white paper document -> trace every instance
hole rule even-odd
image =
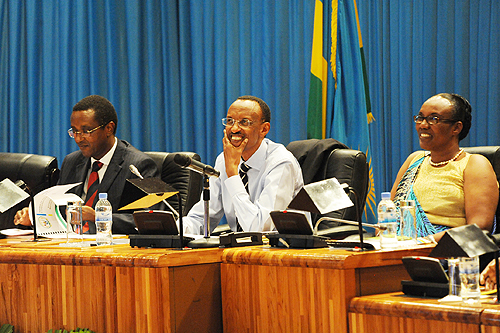
[[[36,219],[35,219],[37,235],[52,238],[57,238],[66,237],[67,230],[66,227],[67,223],[61,214],[59,207],[62,206],[66,206],[68,201],[79,201],[83,203],[83,200],[75,194],[71,193],[66,193],[68,190],[80,184],[79,182],[74,184],[62,185],[57,185],[49,188],[37,194],[34,198]],[[30,203],[29,213],[31,222],[33,221],[31,205]]]

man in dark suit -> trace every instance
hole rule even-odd
[[[161,176],[153,160],[127,142],[115,137],[118,120],[116,112],[113,106],[106,98],[96,95],[92,95],[84,98],[75,105],[70,119],[71,127],[68,131],[69,136],[73,138],[80,149],[66,156],[62,164],[58,184],[82,183],[69,191],[80,196],[86,204],[83,208],[83,220],[88,223],[90,233],[95,233],[95,212],[94,207],[98,200],[98,193],[106,193],[113,208],[113,224],[112,229],[114,234],[128,234],[137,233],[132,215],[128,213],[117,212],[125,185],[127,179],[136,178],[129,169],[129,165],[135,165],[144,178]],[[17,213],[14,219],[15,224],[31,225],[26,208]],[[92,173],[97,174],[93,179]],[[96,180],[96,184],[92,185]]]

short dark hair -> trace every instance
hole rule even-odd
[[[118,122],[117,114],[114,107],[110,101],[103,97],[98,95],[91,95],[82,99],[77,103],[73,106],[73,112],[80,111],[93,110],[95,115],[96,120],[98,121],[99,125],[105,125],[112,121],[115,123],[114,134],[116,134],[116,130]]]
[[[257,97],[249,95],[245,95],[237,98],[237,100],[249,100],[257,102],[259,105],[263,116],[263,120],[266,122],[270,122],[271,118],[271,112],[269,106],[261,99]]]
[[[468,100],[462,96],[452,93],[441,93],[437,95],[448,100],[453,106],[452,117],[454,120],[461,121],[463,125],[463,127],[459,135],[459,141],[463,140],[468,134],[471,126],[472,114],[471,116],[472,109],[470,104]]]

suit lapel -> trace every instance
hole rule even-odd
[[[125,149],[124,150],[124,145],[119,139],[118,141],[117,147],[103,178],[99,186],[99,192],[102,193],[108,192],[115,179],[121,171],[123,162],[124,161],[123,157]]]
[[[83,193],[83,189],[90,166],[90,158],[86,158],[82,156],[83,157],[80,161],[79,160],[75,166],[75,173],[74,171],[75,176],[74,178],[75,182],[81,182],[81,184],[69,190],[68,192],[74,193],[79,196],[82,197]]]

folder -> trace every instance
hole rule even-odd
[[[149,178],[141,179],[138,178],[134,179],[127,179],[122,196],[119,210],[127,210],[142,209],[154,206],[156,204],[178,193],[172,186],[167,184],[158,178]]]

